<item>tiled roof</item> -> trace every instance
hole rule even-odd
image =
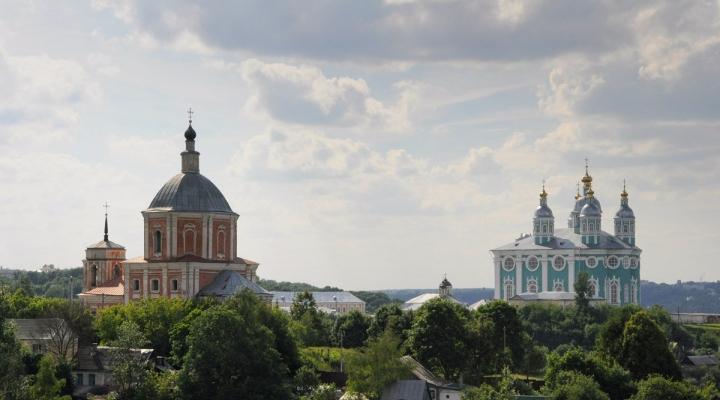
[[[630,246],[614,236],[604,231],[599,233],[599,245],[587,245],[582,242],[582,235],[575,233],[573,229],[555,229],[553,238],[548,243],[540,245],[536,244],[533,236],[525,236],[513,242],[494,249],[492,250],[537,250],[560,249],[639,249],[636,247]]]
[[[84,292],[79,295],[99,295],[124,296],[124,285],[121,276],[110,281],[104,283],[94,288]]]
[[[366,303],[348,291],[335,291],[333,292],[310,292],[317,303],[333,303],[337,301],[339,303]],[[270,292],[273,296],[273,302],[279,302],[284,296],[284,303],[291,303],[296,295],[302,292],[275,291]]]
[[[51,334],[48,328],[53,326],[57,326],[57,324],[65,324],[64,320],[57,318],[37,318],[33,319],[8,319],[15,327],[15,335],[18,340],[30,340],[49,339],[51,338]]]

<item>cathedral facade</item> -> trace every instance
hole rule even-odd
[[[249,289],[268,301],[273,296],[256,284],[258,263],[237,256],[237,226],[238,214],[234,212],[221,192],[211,181],[199,173],[199,153],[195,149],[196,134],[191,121],[185,133],[185,150],[181,154],[181,171],[162,186],[146,209],[142,211],[144,247],[142,256],[126,260],[124,247],[108,240],[107,220],[106,216],[104,240],[90,246],[86,250],[86,257],[83,261],[84,271],[84,291],[78,296],[93,309],[148,298],[168,297],[189,298],[200,296],[228,296],[241,289]]]
[[[640,303],[640,260],[641,250],[635,244],[635,215],[628,202],[628,194],[624,186],[620,196],[620,206],[613,219],[614,235],[602,230],[602,207],[592,188],[592,179],[587,170],[582,178],[582,195],[579,189],[575,199],[575,205],[569,216],[566,228],[556,229],[554,215],[548,204],[548,195],[544,187],[540,194],[539,205],[534,213],[532,234],[522,235],[511,243],[491,250],[495,275],[495,298],[520,303],[531,301],[572,302],[575,296],[574,286],[577,275],[584,271],[589,277],[591,302],[605,302],[616,305]]]

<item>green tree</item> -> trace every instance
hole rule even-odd
[[[61,390],[65,385],[65,379],[57,379],[55,375],[57,364],[52,355],[47,354],[40,359],[39,370],[35,377],[35,382],[30,388],[30,393],[33,399],[40,400],[69,400],[72,398],[69,395],[61,396],[59,394]]]
[[[333,327],[333,335],[335,343],[340,346],[346,348],[353,348],[362,346],[368,338],[368,332],[370,325],[370,319],[362,313],[356,310],[353,310],[346,314],[338,316]]]
[[[626,322],[637,312],[642,310],[639,306],[629,305],[628,306],[618,307],[611,309],[607,318],[600,330],[596,346],[598,350],[608,356],[620,361],[620,355],[622,351],[622,338]]]
[[[408,338],[407,345],[414,357],[422,364],[449,380],[457,380],[467,364],[468,322],[468,312],[464,307],[445,299],[438,298],[425,303],[416,314]]]
[[[673,381],[658,375],[653,375],[639,382],[637,392],[629,400],[704,400],[696,388],[685,382],[681,382]]]
[[[291,307],[291,315],[293,319],[298,320],[308,313],[317,313],[317,305],[315,300],[313,294],[306,290],[299,293],[294,297]]]
[[[14,328],[4,319],[7,314],[10,307],[7,300],[4,295],[0,295],[0,398],[7,399],[19,398],[22,390],[22,381],[21,376],[23,372],[23,367],[20,343],[15,339]]]
[[[548,389],[553,390],[562,384],[561,373],[568,371],[573,371],[586,376],[594,377],[602,390],[613,400],[623,400],[628,398],[634,391],[631,375],[614,360],[609,358],[604,358],[596,353],[589,353],[578,347],[572,346],[562,353],[554,352],[549,355],[545,375],[545,384]]]
[[[290,329],[294,336],[301,343],[306,346],[324,346],[330,344],[330,339],[331,323],[328,317],[319,311],[316,303],[311,293],[307,291],[296,294],[291,307],[291,320]]]
[[[601,390],[597,382],[587,376],[574,371],[562,371],[558,377],[558,384],[551,392],[551,398],[554,400],[608,400],[608,396]]]
[[[302,395],[306,395],[312,393],[315,389],[320,383],[320,379],[318,374],[313,366],[309,365],[304,365],[298,369],[293,379],[294,388],[296,393]]]
[[[592,296],[590,282],[588,273],[584,271],[578,274],[576,280],[574,284],[575,296],[575,302],[578,313],[583,314],[587,314],[589,307],[589,301]]]
[[[109,344],[113,347],[110,351],[110,356],[114,383],[118,386],[118,394],[121,399],[131,399],[138,393],[145,384],[148,375],[147,362],[147,355],[139,351],[139,349],[147,348],[149,343],[140,330],[137,324],[132,321],[125,321],[118,329],[117,338]]]
[[[348,391],[365,395],[370,399],[378,399],[381,395],[384,388],[391,383],[397,380],[405,378],[409,375],[409,368],[401,361],[400,340],[387,331],[382,337],[369,340],[367,347],[360,352],[353,355],[348,361],[347,366],[348,378],[347,385]]]
[[[316,386],[310,393],[300,397],[300,400],[335,400],[337,397],[336,393],[337,389],[334,384],[325,384]]]
[[[636,379],[643,379],[652,374],[660,374],[672,379],[680,379],[681,375],[679,365],[670,351],[667,339],[660,328],[645,311],[639,311],[632,316],[625,325],[622,338],[620,358],[622,363]]]
[[[268,328],[250,315],[243,315],[228,307],[221,306],[205,309],[192,323],[187,340],[188,350],[184,358],[184,364],[179,377],[179,387],[186,398],[239,398],[251,400],[258,399],[286,399],[290,397],[288,371],[278,350],[274,347],[275,337]]]
[[[523,328],[517,312],[516,308],[503,301],[496,300],[479,307],[476,312],[478,318],[486,319],[492,322],[490,336],[492,339],[492,347],[496,356],[492,363],[496,371],[500,370],[506,366],[506,357],[503,356],[506,352],[510,354],[512,363],[516,365],[521,365],[524,357],[525,340]]]

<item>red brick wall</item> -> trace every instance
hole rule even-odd
[[[210,283],[213,282],[218,273],[219,272],[213,271],[207,271],[201,270],[200,273],[199,280],[199,284],[200,288],[203,288]]]

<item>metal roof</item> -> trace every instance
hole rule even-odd
[[[166,182],[152,201],[148,208],[149,210],[156,209],[172,211],[234,213],[223,195],[220,191],[209,179],[198,173],[181,173],[176,175]]]
[[[336,302],[343,303],[360,303],[364,304],[365,302],[349,292],[343,291],[336,291],[332,292],[310,292],[317,303],[332,303]],[[284,303],[291,303],[296,295],[302,292],[278,291],[273,291],[269,292],[273,295],[273,302],[281,301],[284,296]]]
[[[537,250],[560,249],[639,249],[629,245],[609,233],[602,231],[598,233],[599,241],[599,245],[589,245],[582,243],[582,235],[575,233],[573,229],[555,229],[554,235],[549,242],[541,245],[535,243],[533,236],[528,235],[513,242],[494,249],[492,250]]]
[[[104,240],[90,245],[86,248],[91,249],[126,249],[121,245],[108,240],[106,241]]]
[[[267,296],[269,297],[270,293],[256,283],[246,278],[237,271],[224,270],[219,274],[217,275],[213,282],[207,285],[199,291],[198,296],[212,296],[227,297],[239,292],[244,289],[247,289],[256,294]]]
[[[383,390],[383,393],[380,400],[430,400],[430,397],[426,382],[422,380],[400,380],[395,382]]]

